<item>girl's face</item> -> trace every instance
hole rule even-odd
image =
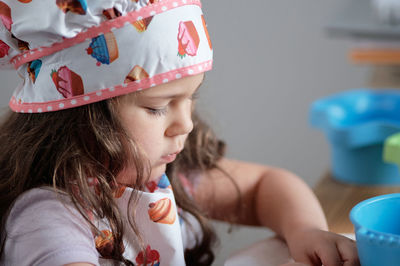
[[[123,126],[127,131],[129,135],[139,146],[146,155],[150,162],[151,168],[151,175],[150,180],[158,179],[165,171],[167,164],[175,160],[178,153],[183,149],[186,138],[193,128],[193,125],[191,117],[194,106],[194,94],[201,84],[205,74],[193,75],[173,81],[124,96],[117,108]],[[125,180],[123,174],[118,178],[118,182],[126,184],[132,184],[135,180]],[[126,170],[133,170],[134,166]]]

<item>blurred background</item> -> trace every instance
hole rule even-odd
[[[347,58],[347,51],[351,44],[351,40],[329,37],[324,29],[345,6],[349,0],[327,0],[323,1],[307,0],[298,1],[284,0],[255,1],[223,0],[213,1],[203,0],[203,8],[214,48],[214,70],[206,74],[206,80],[200,92],[200,97],[198,106],[203,117],[212,125],[216,132],[228,145],[228,157],[286,168],[301,176],[312,187],[329,168],[330,162],[329,146],[321,132],[310,127],[308,121],[308,113],[310,105],[314,100],[337,92],[366,86],[369,69],[365,67],[351,64]],[[220,223],[215,223],[223,244],[219,248],[217,260],[214,265],[222,265],[227,256],[236,250],[271,234],[268,230],[245,227],[235,227],[230,235],[226,232],[230,226]],[[19,79],[13,71],[0,73],[0,74],[0,110],[7,110],[8,101]]]
[[[323,28],[330,23],[346,8],[348,0],[335,0],[317,1],[311,0],[293,1],[287,0],[253,1],[225,0],[211,1],[203,0],[203,7],[214,50],[214,69],[206,75],[206,81],[200,93],[199,108],[205,119],[212,125],[219,136],[228,143],[228,157],[286,168],[301,176],[309,185],[314,186],[330,166],[330,148],[322,132],[309,127],[308,114],[310,104],[317,99],[338,92],[366,86],[370,69],[364,66],[352,65],[346,56],[352,40],[330,37]],[[268,230],[244,227],[234,228],[231,234],[227,233],[229,226],[219,223],[215,223],[222,241],[220,252],[214,265],[222,265],[225,258],[232,252],[271,234]]]

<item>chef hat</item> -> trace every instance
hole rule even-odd
[[[212,66],[212,47],[201,8],[200,0],[2,0],[0,4],[0,68],[15,68],[23,81],[15,90],[9,104],[12,111],[34,113],[60,110],[79,106],[144,89],[187,76],[201,73],[210,70]]]

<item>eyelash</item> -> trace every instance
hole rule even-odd
[[[194,92],[190,98],[192,100],[197,100],[199,96],[199,94],[197,90],[195,93]]]
[[[154,108],[146,107],[146,111],[147,110],[149,114],[156,116],[161,116],[166,114],[167,112],[167,107],[162,108],[158,109]],[[198,97],[198,92],[196,91],[190,98],[190,100],[195,101]]]
[[[149,114],[156,116],[161,116],[166,114],[167,112],[167,108],[163,108],[159,109],[151,108],[148,107],[146,108]]]

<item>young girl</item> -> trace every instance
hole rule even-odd
[[[0,129],[0,175],[1,265],[104,265],[122,263],[128,265],[210,265],[214,257],[212,250],[215,238],[207,217],[241,224],[266,226],[277,232],[287,243],[294,260],[311,265],[359,265],[354,242],[341,236],[328,232],[323,212],[309,188],[295,175],[282,169],[224,159],[224,146],[194,112],[194,100],[206,72],[212,68],[212,48],[199,0],[2,0],[0,4],[0,65],[15,67],[24,82],[15,90],[10,103],[11,112],[5,118]]]

